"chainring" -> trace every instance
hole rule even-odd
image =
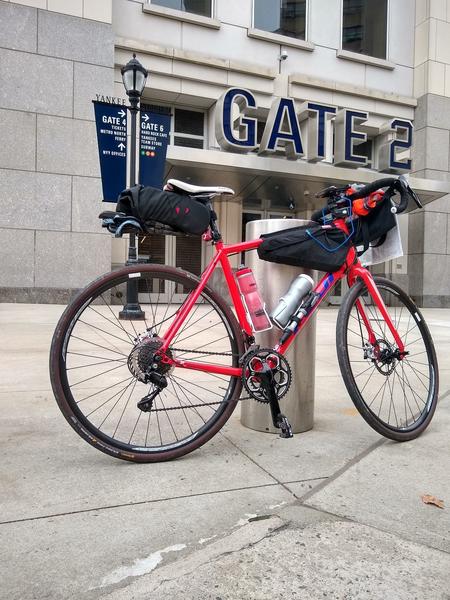
[[[258,371],[261,371],[263,364],[267,364],[273,373],[274,385],[276,395],[278,400],[285,396],[290,387],[292,379],[291,369],[285,357],[279,353],[271,349],[260,348],[248,352],[244,359],[242,366],[242,378],[244,387],[250,396],[257,401],[263,403],[268,403],[269,399],[266,391],[261,384],[261,380],[258,377]]]

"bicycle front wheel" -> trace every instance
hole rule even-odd
[[[341,306],[337,321],[337,353],[342,376],[349,394],[359,412],[371,427],[384,436],[397,441],[406,441],[418,437],[429,424],[435,411],[438,395],[438,366],[434,347],[430,333],[422,315],[412,300],[399,286],[384,278],[374,277],[376,283],[392,321],[405,347],[406,355],[401,358],[391,332],[363,282],[359,281],[350,289]],[[377,340],[371,344],[363,315],[365,315]]]
[[[240,396],[242,384],[239,377],[162,365],[160,369],[168,384],[153,400],[149,411],[145,412],[138,407],[138,402],[156,390],[154,384],[145,382],[145,374],[154,362],[155,353],[162,344],[164,335],[188,296],[198,286],[199,280],[191,274],[170,267],[155,265],[139,265],[121,269],[102,277],[83,290],[63,314],[53,337],[50,359],[51,381],[58,405],[69,423],[81,437],[100,450],[118,458],[139,462],[152,462],[176,458],[194,450],[210,439],[224,424],[232,413]],[[206,287],[175,337],[166,355],[172,358],[236,367],[244,350],[243,337],[237,321],[224,300]],[[136,287],[142,313],[140,320],[136,313],[122,315],[130,282]]]

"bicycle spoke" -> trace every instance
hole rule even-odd
[[[378,284],[376,275],[374,281],[378,285],[384,303],[393,325],[408,352],[400,361],[398,357],[398,348],[389,328],[388,320],[384,318],[372,298],[366,296],[366,289],[362,286],[355,292],[346,312],[345,333],[343,340],[346,346],[345,363],[341,365],[341,370],[354,403],[371,426],[388,437],[391,437],[390,433],[384,433],[388,427],[392,433],[392,439],[413,439],[409,432],[414,432],[427,416],[430,409],[431,398],[436,397],[435,382],[435,370],[427,370],[433,362],[426,348],[429,338],[423,327],[423,318],[418,322],[415,315],[416,309],[408,297],[387,281]],[[371,368],[367,363],[367,359],[362,360],[364,345],[368,343],[369,336],[365,336],[365,326],[361,306],[365,312],[378,344],[377,350],[371,358],[375,366]],[[346,363],[350,367],[351,380],[344,369]],[[357,340],[361,340],[361,349]]]
[[[72,388],[88,381],[90,381],[94,379],[107,373],[109,373],[123,367],[124,365],[125,364],[120,364],[120,365],[113,367],[112,368],[97,374],[78,382],[72,384]]]
[[[137,380],[135,380],[135,381],[129,395],[128,394],[128,398],[124,407],[120,418],[112,437],[114,439],[121,422],[122,422],[123,417],[132,395],[136,386]]]
[[[125,340],[111,333],[106,331],[101,328],[96,326],[81,319],[79,319],[79,322],[105,334],[110,336],[121,341],[122,342],[130,343],[129,339]],[[116,345],[112,347],[116,349],[117,351],[117,349]],[[101,336],[98,336],[103,338],[101,339],[105,339]]]
[[[116,405],[117,403],[129,387],[134,382],[130,381],[126,386],[117,392],[107,400],[105,401],[96,408],[87,414],[86,416],[90,416],[96,412],[101,408],[104,406],[117,396],[119,395],[118,399],[111,410],[110,411],[107,416],[109,416],[109,415]],[[105,421],[106,419],[108,417],[105,417]],[[103,421],[101,425],[102,425],[104,421]]]
[[[181,408],[185,409],[186,407],[183,406],[172,380],[170,380],[170,384],[172,385],[173,390],[172,394],[176,394],[175,395]],[[186,421],[191,432],[192,433],[194,433],[188,418],[187,417],[185,410],[182,410],[182,413]]]
[[[99,362],[93,363],[89,363],[85,365],[81,365],[73,367],[69,367],[65,370],[68,371],[77,370],[83,368],[95,366],[99,365],[103,365],[107,364],[111,362],[120,362],[125,363],[125,359],[105,359],[107,360],[102,360]],[[77,354],[75,353],[67,353],[70,354]]]
[[[111,308],[105,301],[102,294],[100,296],[102,300],[103,300],[104,304],[109,310],[116,320],[114,321],[108,318],[99,311],[95,309],[90,304],[88,308],[114,326],[124,332],[130,341],[130,343],[133,343],[134,338],[124,327],[120,320],[116,316],[114,312]]]
[[[361,372],[354,376],[355,378],[355,379],[365,373],[369,370],[371,369],[375,369],[376,367],[374,365],[370,365],[369,367]],[[351,361],[354,362],[356,361]]]
[[[111,350],[111,349],[93,342],[84,339],[74,335],[70,336],[74,339],[78,340],[103,349],[113,353],[118,354],[125,357],[128,360],[128,356],[122,352]]]
[[[142,411],[139,411],[139,413],[135,424],[129,439],[128,444],[131,444],[131,441],[135,432],[140,419],[143,413]]]
[[[189,398],[186,393],[186,392],[183,388],[178,382],[174,381],[173,380],[173,384],[178,386],[180,389],[180,393],[182,393],[186,399],[187,403],[189,404],[185,407],[190,409],[197,414],[198,417],[202,420],[205,425],[206,421],[196,408],[192,406],[192,403],[191,403]]]
[[[130,376],[114,384],[110,385],[108,385],[104,388],[82,399],[77,401],[77,405],[78,404],[99,394],[105,391],[110,388],[114,387],[131,379],[133,379],[134,378]]]
[[[67,363],[60,369],[65,373],[64,392],[72,406],[77,406],[77,416],[83,424],[81,435],[90,441],[100,436],[106,449],[117,448],[116,456],[129,449],[128,459],[147,453],[154,456],[186,447],[190,452],[206,430],[224,418],[230,401],[236,404],[240,394],[240,378],[208,372],[208,367],[203,371],[191,371],[175,366],[159,366],[159,373],[165,376],[168,384],[154,399],[147,415],[136,404],[156,389],[155,384],[144,384],[143,375],[154,363],[154,353],[162,342],[160,337],[180,313],[180,307],[185,306],[197,284],[179,272],[161,267],[161,272],[154,265],[144,268],[134,281],[138,288],[141,307],[145,314],[144,321],[120,321],[118,315],[124,300],[121,295],[128,281],[120,272],[107,290],[104,284],[97,296],[92,295],[89,300],[84,299],[65,325],[67,333],[59,352]],[[241,349],[237,327],[227,318],[226,307],[220,297],[206,289],[179,325],[169,350],[176,360],[178,354],[177,345],[185,348],[179,354],[197,363],[215,357],[211,362],[226,367],[236,366]]]
[[[129,386],[133,384],[133,381],[129,381],[131,382],[121,391],[120,395],[108,413],[104,418],[102,422],[100,423],[99,428],[101,428],[115,408],[125,393]],[[86,416],[90,416],[91,412]],[[103,405],[107,403],[103,403]]]

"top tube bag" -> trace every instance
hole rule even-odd
[[[161,223],[181,232],[194,235],[200,235],[206,231],[210,222],[210,210],[203,204],[191,196],[177,194],[173,192],[163,191],[156,188],[137,185],[123,191],[119,197],[116,210],[135,217],[148,226],[154,223]]]
[[[259,258],[271,262],[329,272],[335,272],[344,264],[350,245],[348,238],[345,233],[336,227],[314,225],[302,226],[262,235],[263,242],[257,249]]]

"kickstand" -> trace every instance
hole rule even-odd
[[[283,438],[292,438],[293,435],[291,426],[286,416],[281,413],[279,404],[274,385],[273,372],[267,364],[263,364],[262,370],[258,372],[258,376],[261,380],[261,385],[266,392],[269,399],[271,414],[274,427],[281,430],[280,437]]]

